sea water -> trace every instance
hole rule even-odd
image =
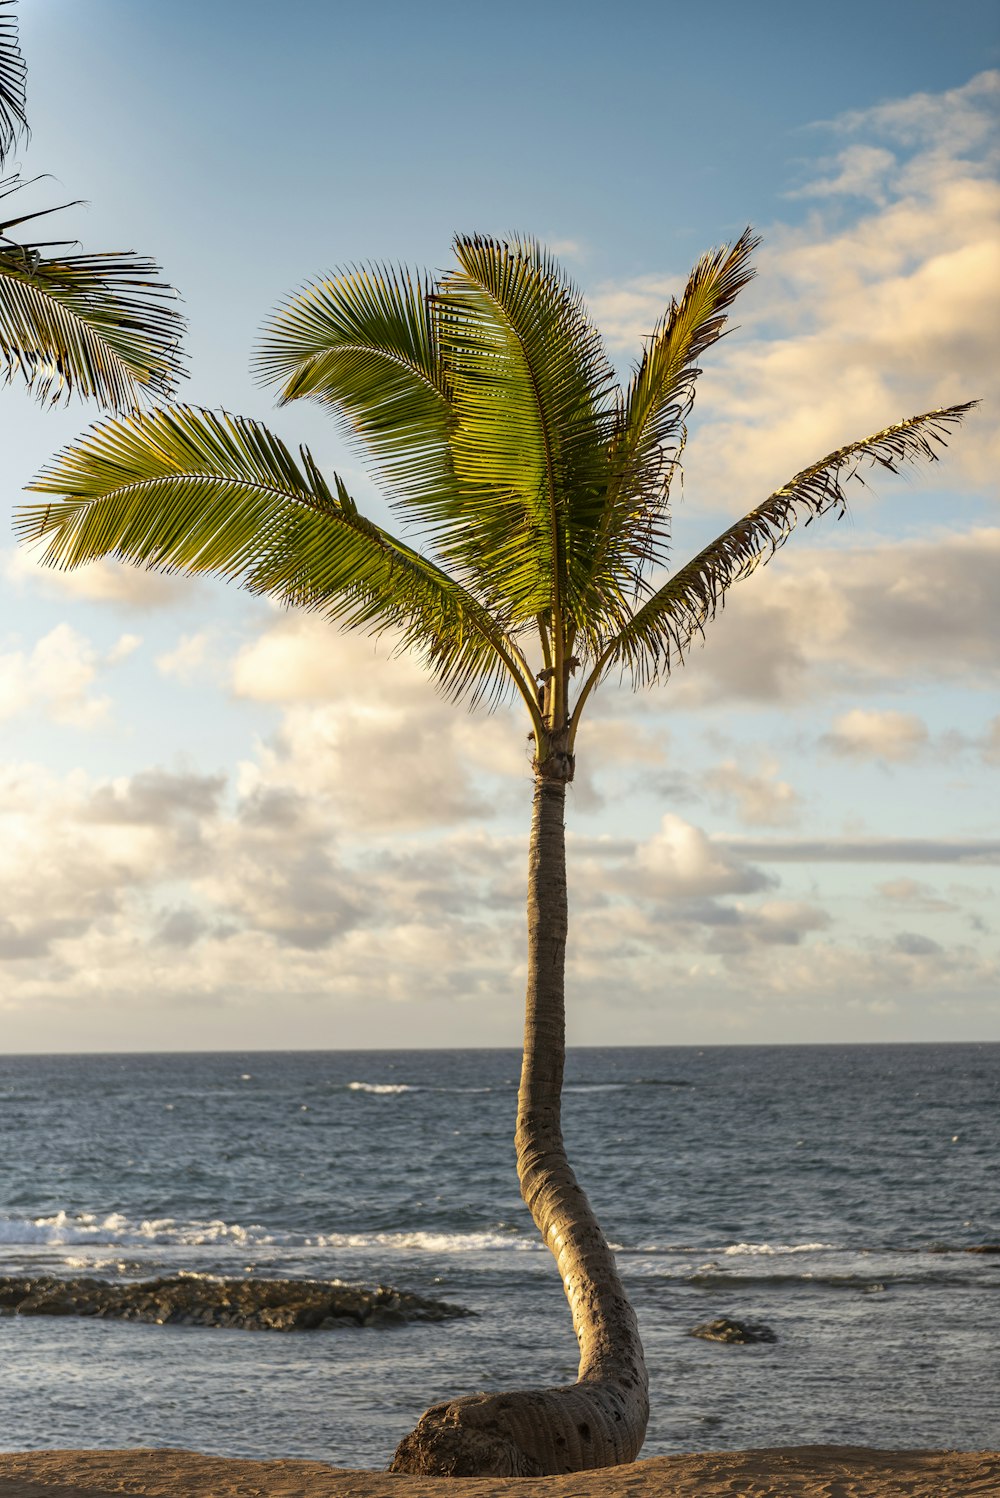
[[[518,1066],[515,1052],[478,1050],[14,1057],[0,1062],[0,1272],[138,1278],[170,1273],[311,1277],[387,1284],[469,1307],[476,1316],[448,1323],[287,1334],[58,1318],[0,1317],[0,1448],[178,1446],[237,1456],[322,1458],[338,1465],[380,1467],[426,1405],[459,1393],[572,1381],[577,1349],[557,1274],[519,1198],[511,1148]],[[580,1049],[569,1054],[563,1120],[570,1155],[609,1237],[639,1317],[650,1370],[652,1414],[644,1453],[841,1441],[882,1447],[995,1447],[1000,1399],[1000,1255],[967,1250],[1000,1243],[1000,1045]],[[768,1324],[776,1342],[732,1347],[690,1337],[692,1327],[720,1315]]]

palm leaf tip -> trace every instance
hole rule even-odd
[[[19,44],[15,16],[12,9],[15,0],[0,0],[0,166],[21,136],[27,134],[26,103],[26,68]]]

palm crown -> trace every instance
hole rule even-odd
[[[549,254],[534,241],[465,237],[455,240],[456,267],[436,281],[397,268],[363,267],[308,285],[276,311],[254,359],[259,376],[279,386],[281,403],[308,396],[335,410],[366,449],[393,504],[416,528],[418,545],[409,546],[361,514],[338,475],[328,483],[304,447],[297,456],[259,422],[182,406],[102,424],[56,458],[32,488],[48,498],[23,507],[17,524],[22,540],[47,539],[44,561],[70,567],[109,553],[146,567],[215,572],[354,628],[398,631],[451,696],[479,701],[518,692],[532,719],[539,769],[571,761],[579,715],[595,684],[613,670],[642,683],[665,674],[715,611],[727,586],[775,552],[799,519],[845,507],[844,483],[865,463],[891,468],[910,460],[930,458],[972,403],[933,410],[842,447],[801,472],[654,589],[649,579],[666,561],[668,502],[703,353],[723,334],[729,307],[750,278],[755,240],[748,230],[737,242],[704,256],[651,334],[626,390],[621,390],[581,296]]]

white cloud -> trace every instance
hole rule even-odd
[[[828,912],[810,902],[787,900],[765,901],[755,912],[762,938],[768,944],[797,945],[802,935],[808,932],[825,929],[832,923]]]
[[[958,908],[954,901],[941,898],[932,887],[924,882],[908,877],[902,877],[891,880],[883,881],[876,886],[877,892],[882,899],[894,905],[905,906],[922,912],[935,913],[950,913]]]
[[[905,147],[934,150],[947,158],[987,148],[994,156],[998,148],[996,132],[996,112],[1000,97],[1000,70],[987,70],[976,75],[967,84],[936,94],[921,92],[862,110],[849,111],[832,122],[834,128],[846,133],[874,130]]]
[[[878,146],[859,144],[845,148],[835,164],[835,175],[828,178],[819,178],[798,189],[788,193],[788,197],[825,197],[839,195],[867,197],[880,204],[885,202],[885,182],[888,174],[898,167],[897,157],[890,151]]]
[[[507,794],[529,805],[530,789],[526,716],[508,711],[472,713],[443,699],[415,660],[392,655],[391,643],[340,631],[312,618],[291,616],[278,621],[235,659],[232,682],[238,696],[287,704],[278,733],[243,772],[242,787],[288,786],[327,798],[349,825],[374,829],[438,826],[494,815],[497,795]]]
[[[204,665],[211,643],[211,637],[206,630],[194,633],[181,635],[173,649],[162,653],[156,657],[156,667],[160,674],[187,683],[195,679]]]
[[[555,256],[562,259],[584,260],[588,251],[581,241],[571,238],[563,237],[546,237],[542,239],[547,249]]]
[[[107,663],[112,665],[116,664],[132,655],[142,645],[142,637],[132,633],[123,633],[106,656]]]
[[[919,96],[848,117],[836,125],[854,139],[836,161],[836,175],[813,182],[812,193],[830,200],[846,192],[869,195],[875,202],[845,225],[834,202],[829,213],[817,212],[800,229],[773,228],[760,257],[760,279],[747,299],[755,329],[723,344],[718,370],[703,393],[701,416],[708,417],[691,446],[689,474],[731,503],[773,489],[809,460],[914,412],[981,396],[994,411],[1000,392],[995,346],[1000,319],[1000,191],[981,155],[995,128],[992,111],[1000,73],[992,73],[939,97]],[[996,422],[978,412],[952,442],[945,471],[991,487],[997,469],[998,441]],[[904,138],[914,154],[897,162],[880,137],[896,146]]]
[[[659,831],[646,842],[639,845],[635,859],[636,876],[645,894],[663,898],[675,897],[692,898],[749,892],[767,886],[766,876],[711,842],[703,831],[673,814],[667,813],[662,819]]]
[[[69,570],[41,566],[34,551],[21,547],[0,553],[0,570],[10,583],[18,587],[27,586],[44,594],[69,601],[105,603],[127,609],[142,611],[173,606],[190,598],[196,585],[192,579],[140,569],[109,558]]]
[[[667,274],[652,274],[637,276],[623,282],[602,282],[589,292],[587,300],[591,314],[611,350],[626,351],[636,358],[640,353],[643,340],[649,337],[668,306],[672,297],[679,296],[687,278],[687,272]]]
[[[362,1043],[381,1033],[413,1045],[431,1032],[511,1044],[517,1038],[524,969],[525,836],[496,835],[483,829],[351,837],[330,803],[286,787],[263,786],[233,802],[222,777],[151,768],[137,775],[95,784],[78,772],[62,779],[23,765],[0,775],[0,1006],[18,1034],[55,1024],[68,1045],[99,1034],[110,1043],[149,1043],[195,1004],[199,1023],[182,1034],[225,1043],[235,1026],[270,1043]],[[897,890],[900,926],[874,942],[827,938],[831,917],[818,898],[783,892],[746,855],[669,816],[649,839],[571,837],[570,1020],[577,1040],[704,1038],[705,1030],[811,1035],[824,1014],[833,1034],[847,1013],[917,1001],[939,1016],[956,1003],[975,1013],[996,974],[987,957],[914,927],[920,891]],[[609,973],[619,998],[609,1007]]]
[[[915,412],[978,397],[986,404],[951,441],[945,474],[991,487],[1000,461],[1000,429],[987,413],[1000,403],[1000,368],[994,354],[1000,318],[1000,191],[983,153],[995,136],[993,111],[1000,73],[987,73],[961,88],[936,96],[920,95],[842,117],[829,127],[846,142],[827,168],[794,195],[812,197],[818,205],[801,227],[776,224],[765,230],[757,281],[742,296],[734,318],[741,328],[708,355],[695,410],[696,423],[685,459],[688,493],[738,516],[820,456]],[[591,307],[611,346],[637,352],[684,278],[655,271],[622,283],[598,285],[590,294]],[[844,198],[848,196],[855,216],[845,223]]]
[[[856,708],[835,718],[831,732],[820,741],[838,755],[863,759],[872,758],[893,762],[912,760],[927,747],[929,737],[926,724],[918,716],[889,710],[881,711]]]
[[[746,837],[724,837],[716,840],[716,846],[740,858],[754,859],[762,862],[835,863],[959,864],[969,866],[991,866],[1000,864],[1000,837],[969,838],[924,837],[808,838],[764,840]]]
[[[38,711],[56,722],[79,727],[91,727],[105,718],[110,704],[107,696],[93,696],[91,689],[98,675],[100,658],[92,643],[64,622],[54,627],[29,650],[17,649],[0,654],[0,720]]]
[[[996,682],[1000,665],[995,643],[1000,634],[1000,528],[983,528],[898,541],[877,540],[817,549],[795,544],[760,573],[734,586],[719,617],[706,628],[705,646],[695,646],[684,666],[676,670],[668,689],[672,706],[702,706],[710,702],[796,702],[821,692],[877,691],[902,682],[928,681],[962,683],[981,690]]]
[[[765,763],[758,774],[748,773],[734,759],[728,759],[706,772],[703,778],[705,784],[724,804],[736,806],[741,820],[749,825],[773,826],[788,825],[798,819],[801,798],[788,782],[778,778],[778,766],[772,762]]]

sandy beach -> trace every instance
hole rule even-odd
[[[318,1462],[233,1460],[174,1450],[54,1451],[0,1454],[0,1498],[104,1498],[113,1494],[145,1495],[149,1498],[411,1498],[443,1498],[468,1494],[470,1498],[996,1498],[1000,1493],[1000,1452],[891,1451],[841,1446],[804,1446],[667,1456],[587,1474],[535,1479],[419,1479],[376,1472],[337,1469]]]

